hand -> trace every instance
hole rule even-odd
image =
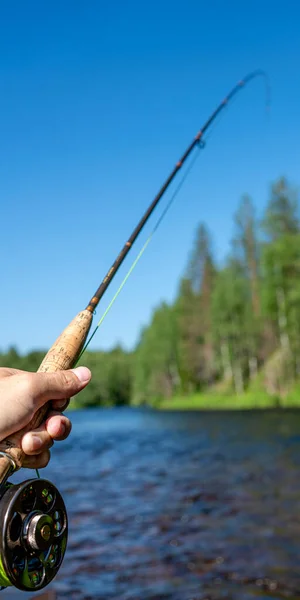
[[[54,442],[66,439],[71,432],[71,421],[61,413],[67,407],[70,397],[82,390],[89,382],[91,378],[91,372],[85,367],[80,367],[75,369],[50,373],[31,373],[15,369],[5,368],[0,368],[0,441],[24,428],[31,420],[38,409],[50,400],[53,407],[45,422],[35,430],[27,432],[21,439],[21,447],[26,456],[24,467],[33,469],[45,467],[48,463],[50,458],[50,449]]]

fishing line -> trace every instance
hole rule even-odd
[[[235,104],[237,97],[233,98],[232,100],[230,95],[224,99],[224,111],[218,114],[211,126],[205,140],[199,139],[199,142],[197,146],[198,151],[191,160],[189,165],[162,213],[158,219],[151,232],[135,259],[132,263],[121,283],[108,305],[80,353],[76,363],[77,364],[90,344],[96,333],[102,324],[107,315],[110,311],[126,283],[132,273],[146,250],[156,232],[170,209],[182,187],[195,164],[200,154],[200,150],[204,148],[207,142],[220,122],[224,117],[229,107],[228,101],[231,100],[231,104]],[[265,77],[266,87],[266,108],[268,111],[270,104],[270,90],[267,77],[264,73],[260,73]]]
[[[131,274],[135,268],[162,222],[169,211],[184,183],[200,154],[200,150],[204,148],[205,144],[204,140],[200,140],[198,147],[198,151],[191,160],[182,178],[168,202],[165,208],[153,228],[137,256],[131,265],[117,290],[100,319],[92,333],[88,339],[79,356],[77,362],[78,362],[84,353],[115,302],[127,281]]]

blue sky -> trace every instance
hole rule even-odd
[[[78,311],[85,306],[133,228],[187,145],[218,103],[234,84],[249,71],[260,67],[268,72],[272,88],[272,108],[268,118],[265,112],[265,92],[262,80],[256,80],[243,91],[215,127],[206,147],[172,209],[94,340],[92,348],[109,348],[119,342],[129,349],[136,342],[141,326],[147,323],[155,306],[163,300],[172,301],[185,266],[197,223],[204,220],[213,233],[216,258],[221,262],[228,252],[233,231],[232,216],[243,193],[250,193],[260,216],[267,199],[270,183],[282,174],[299,185],[300,81],[300,5],[298,1],[213,1],[208,2],[167,0],[144,2],[132,0],[110,2],[65,0],[48,2],[16,0],[12,3],[2,3],[0,9],[0,119],[1,293],[0,348],[4,350],[13,343],[23,352],[35,348],[47,348]],[[156,219],[147,228],[97,311],[99,317]]]

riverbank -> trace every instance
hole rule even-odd
[[[188,396],[179,396],[161,401],[156,407],[160,410],[240,410],[263,409],[286,408],[300,408],[300,390],[294,390],[283,398],[272,396],[262,392],[257,393],[251,392],[245,393],[238,396],[236,395],[215,394],[211,393],[195,394]]]

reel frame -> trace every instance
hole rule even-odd
[[[0,505],[0,563],[3,573],[4,585],[11,585],[23,591],[37,591],[48,585],[56,575],[62,563],[67,545],[68,529],[68,521],[66,509],[62,496],[54,485],[46,479],[30,479],[15,485],[8,482],[1,484]]]

